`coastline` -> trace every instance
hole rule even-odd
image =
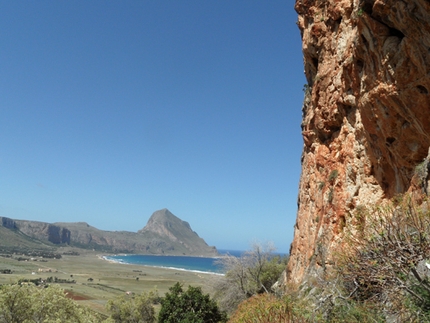
[[[3,269],[11,269],[12,274],[0,275],[0,284],[10,284],[21,279],[45,279],[54,275],[58,278],[60,286],[67,291],[84,298],[79,303],[101,313],[106,313],[105,305],[108,300],[123,295],[128,291],[137,295],[146,290],[157,289],[160,295],[167,293],[174,284],[179,282],[185,286],[189,285],[199,287],[206,293],[212,293],[211,281],[220,277],[217,273],[207,272],[196,272],[171,268],[129,264],[124,266],[117,262],[110,259],[111,254],[90,250],[79,250],[79,254],[71,255],[63,255],[61,259],[49,259],[45,262],[33,261],[19,261],[11,257],[0,257]],[[42,268],[50,269],[52,271],[38,271]],[[67,249],[59,249],[63,251]]]
[[[123,256],[148,256],[153,257],[151,256],[160,257],[175,257],[177,256],[157,255],[143,255],[117,254],[115,255],[109,255],[111,256],[103,255],[97,255],[98,258],[106,261],[112,263],[124,265],[129,265],[146,267],[153,268],[169,270],[176,271],[181,271],[193,273],[222,276],[226,275],[223,273],[193,269],[185,268],[181,267],[169,266],[155,265],[149,264],[133,263],[124,261],[121,259],[117,260],[108,257]],[[222,258],[220,257],[206,257],[200,256],[202,257],[194,256],[178,256],[182,257],[201,258],[214,259]]]

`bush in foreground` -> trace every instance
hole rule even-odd
[[[111,315],[107,322],[123,323],[152,323],[156,322],[155,310],[153,305],[159,297],[157,291],[151,291],[147,293],[145,292],[135,296],[121,295],[114,299],[108,301],[106,307]]]
[[[311,322],[310,317],[310,312],[298,300],[294,301],[291,297],[287,296],[280,298],[268,293],[263,293],[265,294],[256,295],[241,303],[236,311],[229,320],[229,323],[267,323],[272,322],[283,323],[298,322],[296,323],[307,322]]]
[[[62,288],[57,285],[51,285],[47,287],[38,287],[31,283],[16,284],[0,286],[0,323],[50,322],[91,323],[100,322],[100,319],[90,310],[80,306],[75,302],[67,297]]]
[[[356,215],[357,224],[355,232],[349,232],[349,242],[341,257],[339,271],[352,298],[358,301],[365,302],[371,301],[386,311],[402,320],[415,320],[426,321],[430,313],[430,286],[429,275],[426,264],[430,258],[430,213],[426,201],[421,206],[417,206],[408,195],[394,199],[392,204],[370,210],[361,207]]]
[[[189,286],[187,291],[183,291],[181,283],[177,283],[169,289],[171,293],[166,293],[165,297],[161,301],[162,306],[158,318],[158,323],[177,323],[181,322],[186,323],[212,323],[225,322],[227,321],[227,317],[225,313],[220,311],[215,301],[211,299],[208,294],[204,295],[200,287],[195,287]]]

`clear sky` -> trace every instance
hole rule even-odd
[[[281,0],[151,1],[147,0],[131,1],[3,1],[0,8],[0,216],[48,222],[71,222],[84,221],[100,229],[136,231],[142,228],[154,211],[165,208],[187,222],[209,244],[221,249],[247,249],[253,241],[273,241],[280,252],[288,252],[296,216],[302,142],[300,126],[304,79],[300,37],[292,1]]]

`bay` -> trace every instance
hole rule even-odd
[[[224,274],[224,270],[217,262],[218,259],[224,255],[229,255],[237,257],[241,257],[245,251],[235,250],[218,250],[220,257],[204,257],[182,256],[147,255],[124,255],[104,256],[103,258],[107,260],[125,264],[141,265],[146,266],[188,271],[197,272],[217,274]],[[274,255],[284,256],[287,254],[275,253]]]
[[[124,255],[104,256],[103,258],[110,261],[114,261],[119,263],[126,264],[140,265],[188,271],[208,273],[219,274],[223,274],[223,268],[216,263],[219,258],[184,256],[174,256],[152,255],[132,255]],[[235,250],[219,250],[220,256],[227,254],[234,256],[239,256],[244,252]]]

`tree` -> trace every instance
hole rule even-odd
[[[240,257],[236,257],[228,255],[219,259],[219,263],[225,270],[225,276],[217,277],[214,284],[215,296],[221,308],[231,314],[243,300],[260,293],[271,293],[271,287],[278,279],[283,271],[286,267],[287,257],[274,256],[273,252],[275,249],[272,244],[267,244],[263,246],[259,244],[254,244],[251,250],[247,251]]]
[[[154,290],[147,293],[145,292],[133,297],[125,295],[120,296],[113,300],[109,300],[106,306],[107,310],[111,313],[110,320],[116,323],[126,322],[127,323],[151,323],[155,322],[155,312],[153,304],[155,303],[158,298],[158,293]]]
[[[161,301],[162,306],[161,307],[158,318],[159,323],[206,323],[227,322],[227,315],[219,310],[215,301],[211,299],[208,294],[204,295],[200,287],[195,287],[189,286],[187,291],[184,291],[180,283],[177,283],[169,289],[171,293],[166,293],[165,297]]]
[[[66,297],[63,289],[57,285],[43,286],[36,286],[31,283],[24,283],[20,284],[6,285],[0,287],[0,323],[44,322],[70,322],[83,323],[100,322],[100,319],[90,310],[80,306],[74,301]]]

